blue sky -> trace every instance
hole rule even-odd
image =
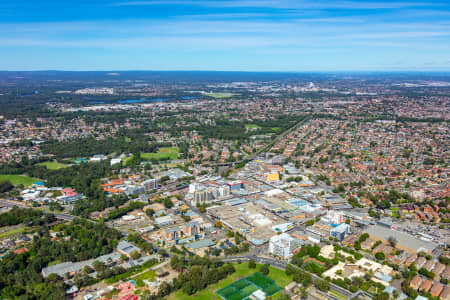
[[[221,70],[246,71],[450,71],[450,0],[425,1],[415,0],[408,1],[254,0],[133,0],[39,0],[0,0],[0,70]]]

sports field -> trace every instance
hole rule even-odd
[[[254,291],[260,290],[264,292],[266,296],[272,296],[282,289],[271,279],[258,272],[257,272],[249,276],[239,280],[216,292],[222,298],[226,300],[240,300],[245,299],[251,295]]]
[[[218,300],[223,299],[216,292],[230,285],[239,280],[252,275],[255,271],[259,269],[261,265],[258,263],[256,269],[248,269],[248,262],[244,262],[240,264],[234,263],[233,265],[237,271],[226,278],[213,285],[209,286],[205,289],[191,296],[187,295],[180,290],[173,293],[166,298],[169,300]],[[292,276],[287,276],[284,270],[277,269],[270,266],[269,269],[270,271],[267,277],[272,278],[279,287],[284,287],[289,284],[292,280]],[[278,292],[271,298],[276,299],[279,294]]]
[[[0,182],[10,181],[12,185],[16,186],[21,185],[25,186],[25,187],[29,186],[34,183],[38,181],[39,181],[39,179],[33,178],[27,176],[19,175],[0,175]]]
[[[160,150],[156,153],[143,153],[141,154],[141,158],[145,160],[173,160],[178,158],[179,150],[178,148],[172,147],[164,147],[158,149]]]
[[[250,129],[260,129],[261,127],[261,126],[254,124],[247,124],[246,123],[245,128]]]
[[[46,161],[48,162],[43,162],[36,165],[41,166],[43,166],[47,168],[49,170],[56,170],[68,167],[68,165],[63,164],[53,161]]]

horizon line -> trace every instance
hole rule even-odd
[[[448,70],[417,70],[412,69],[398,70],[382,70],[378,69],[368,70],[306,70],[290,71],[276,70],[278,71],[270,70],[204,70],[200,70],[178,69],[174,70],[154,69],[148,69],[144,70],[138,69],[126,69],[118,70],[120,69],[96,70],[76,70],[54,69],[44,69],[22,70],[6,70],[0,69],[0,72],[223,72],[260,73],[365,73],[369,72],[378,73],[442,73],[450,73],[450,69]]]

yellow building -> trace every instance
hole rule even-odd
[[[276,173],[272,173],[267,175],[266,180],[267,181],[279,181],[280,179],[279,174],[277,171]]]

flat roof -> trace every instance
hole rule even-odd
[[[235,206],[247,203],[249,202],[246,199],[242,198],[235,198],[237,199],[232,199],[224,202],[226,203],[226,204],[230,206]]]
[[[205,247],[210,247],[216,244],[210,239],[204,239],[202,240],[201,240],[186,244],[186,248],[190,248],[194,250],[197,249]]]

